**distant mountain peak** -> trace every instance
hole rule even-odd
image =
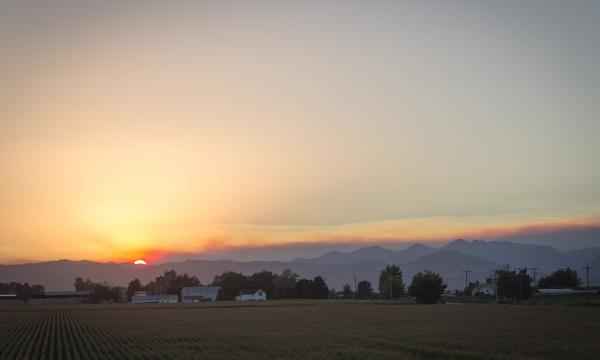
[[[357,249],[356,251],[361,250],[377,250],[381,249],[388,250],[379,245],[371,245],[373,246],[368,246]]]
[[[449,243],[448,245],[453,244],[468,244],[469,242],[462,238],[457,238],[459,239],[456,239]]]
[[[433,249],[433,247],[419,243],[414,243],[416,244],[411,245],[404,250],[413,249]]]

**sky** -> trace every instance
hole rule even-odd
[[[600,1],[539,1],[147,1],[2,1],[0,7],[0,262],[40,261],[58,258],[129,261],[143,256],[158,261],[165,253],[208,253],[232,249],[301,245],[365,243],[382,244],[486,238],[537,228],[546,231],[600,227]]]

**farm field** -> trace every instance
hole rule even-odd
[[[470,304],[424,305],[386,305],[374,302],[306,301],[274,301],[261,304],[240,305],[235,303],[147,305],[0,306],[0,359],[257,359],[268,358],[321,359],[335,358],[358,359],[595,359],[600,358],[600,309],[594,308],[555,306],[527,306]]]

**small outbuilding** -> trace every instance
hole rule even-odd
[[[241,290],[240,295],[236,296],[236,301],[243,301],[241,302],[250,301],[266,301],[267,299],[267,295],[263,290],[259,289],[260,290],[252,291],[242,291]]]
[[[216,301],[220,287],[216,286],[199,286],[197,287],[186,287],[182,288],[181,295],[181,301],[184,303],[189,303],[205,301]]]

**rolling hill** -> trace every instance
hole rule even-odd
[[[465,280],[463,270],[470,270],[469,281],[484,280],[491,270],[499,268],[503,264],[509,264],[514,267],[526,266],[539,268],[539,274],[544,275],[558,268],[569,266],[579,271],[583,280],[582,266],[593,261],[600,262],[600,248],[591,248],[562,252],[552,247],[527,244],[518,244],[507,242],[493,242],[456,240],[439,248],[416,244],[405,249],[396,251],[377,246],[370,246],[347,252],[333,251],[311,259],[296,259],[292,261],[244,261],[222,260],[191,260],[143,266],[138,266],[128,263],[104,263],[89,261],[60,260],[47,262],[12,265],[0,265],[0,282],[26,282],[44,285],[47,290],[72,290],[73,279],[78,276],[96,281],[105,281],[112,284],[126,286],[133,278],[139,278],[143,282],[148,282],[166,270],[173,269],[180,273],[186,273],[197,276],[204,284],[210,283],[215,276],[225,271],[234,271],[249,274],[264,270],[280,273],[285,269],[290,269],[303,277],[323,276],[331,288],[341,289],[344,284],[353,284],[355,274],[358,280],[368,280],[377,288],[379,272],[388,264],[398,264],[403,272],[406,284],[418,271],[431,270],[440,274],[451,288],[463,288]],[[593,270],[592,281],[600,280],[600,272]]]

